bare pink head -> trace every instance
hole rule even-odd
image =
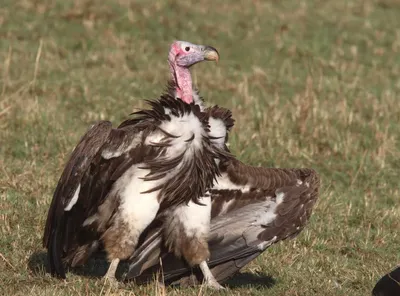
[[[168,58],[171,72],[172,78],[176,85],[176,97],[181,99],[187,103],[193,103],[193,97],[192,80],[189,68],[196,63],[203,61],[218,61],[219,57],[218,51],[214,48],[210,46],[198,45],[183,41],[175,41],[171,46]]]

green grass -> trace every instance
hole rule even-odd
[[[0,295],[150,295],[166,293],[170,295],[368,295],[379,277],[393,268],[399,260],[400,209],[399,204],[400,136],[400,5],[396,0],[334,1],[311,0],[295,1],[221,1],[201,0],[193,4],[183,1],[139,1],[117,0],[95,1],[3,0],[0,12]],[[51,278],[44,270],[41,240],[46,215],[56,183],[71,150],[91,123],[101,119],[109,119],[116,125],[135,109],[143,106],[142,99],[158,97],[169,75],[166,60],[169,43],[176,39],[212,45],[221,52],[220,64],[204,63],[193,68],[196,82],[208,104],[219,104],[232,110],[237,123],[230,138],[232,151],[243,161],[255,165],[286,167],[313,167],[321,174],[322,182],[320,198],[307,228],[296,239],[273,246],[244,270],[245,274],[231,281],[232,287],[226,292],[212,293],[199,289],[159,289],[155,283],[137,288],[134,284],[120,285],[117,290],[102,286],[102,280],[69,273],[66,282]]]

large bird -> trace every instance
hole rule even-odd
[[[221,174],[210,191],[212,202],[211,228],[208,241],[211,256],[208,262],[213,277],[220,282],[230,277],[263,252],[271,245],[288,238],[293,238],[302,231],[310,217],[314,205],[317,199],[320,182],[319,177],[313,169],[287,169],[254,167],[246,165],[236,159],[232,158],[220,163],[220,170]],[[204,277],[197,269],[193,269],[164,247],[164,239],[162,232],[165,223],[161,217],[158,221],[154,221],[143,234],[141,245],[133,255],[129,270],[126,276],[127,280],[135,280],[139,282],[150,281],[154,278],[154,273],[161,269],[165,283],[195,284],[200,283]],[[170,227],[176,227],[173,223]],[[162,264],[160,267],[160,257]]]
[[[172,77],[166,93],[157,100],[149,101],[150,108],[135,113],[136,117],[125,121],[117,128],[112,128],[110,121],[97,122],[82,138],[72,153],[66,165],[55,190],[48,214],[43,242],[47,249],[51,274],[65,279],[64,263],[72,267],[84,264],[91,255],[100,248],[104,248],[111,263],[105,278],[113,281],[119,261],[130,257],[137,246],[139,237],[145,228],[151,223],[158,213],[168,213],[172,215],[171,220],[183,227],[187,238],[183,245],[178,232],[171,231],[167,246],[183,255],[184,259],[192,265],[199,265],[205,275],[210,274],[206,261],[209,255],[207,243],[207,233],[209,228],[211,204],[208,191],[219,173],[218,162],[231,157],[224,147],[226,132],[233,123],[229,111],[217,107],[204,109],[202,101],[193,88],[189,67],[204,60],[218,60],[219,55],[216,49],[208,46],[196,45],[182,41],[176,41],[171,46],[168,59]],[[216,281],[210,277],[209,281],[212,286]]]
[[[400,295],[400,267],[398,266],[393,270],[381,277],[374,287],[372,291],[372,295],[375,296],[395,296]]]

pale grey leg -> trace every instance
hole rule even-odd
[[[120,261],[121,260],[117,258],[112,260],[107,272],[105,276],[104,277],[105,280],[108,281],[113,284],[117,284],[117,281],[115,276],[118,265]]]
[[[202,272],[204,277],[204,281],[205,285],[212,288],[217,290],[224,289],[225,289],[224,287],[219,284],[211,272],[206,261],[202,261],[199,266]]]

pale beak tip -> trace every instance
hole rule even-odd
[[[217,50],[213,47],[209,46],[206,46],[205,52],[204,56],[205,60],[210,61],[216,61],[218,64],[219,58],[219,54]]]

